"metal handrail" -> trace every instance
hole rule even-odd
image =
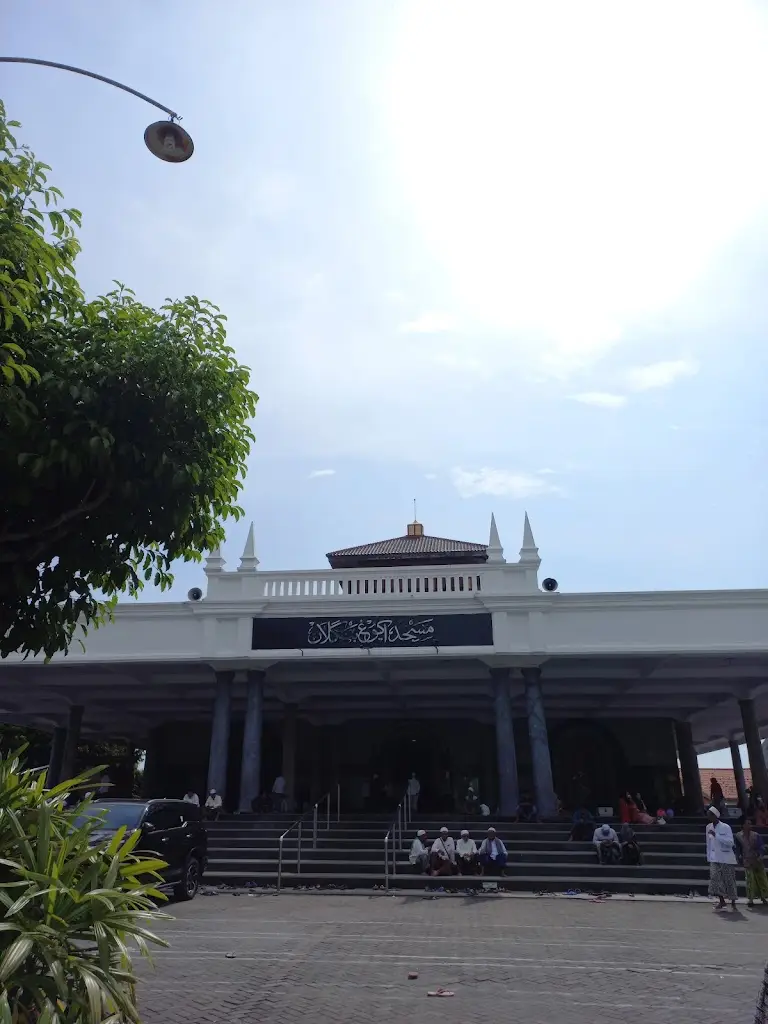
[[[317,842],[318,820],[319,808],[324,802],[326,805],[326,830],[330,830],[331,794],[330,790],[313,805],[313,849],[317,849]]]
[[[277,892],[281,892],[282,884],[283,848],[284,840],[294,829],[298,827],[297,841],[296,874],[301,874],[301,851],[303,835],[303,825],[311,812],[313,819],[313,850],[317,847],[318,811],[321,804],[327,803],[326,816],[326,829],[330,831],[331,790],[330,790],[314,804],[311,810],[306,811],[300,818],[293,822],[285,832],[278,839],[279,849],[277,885]]]
[[[406,793],[398,805],[390,827],[384,838],[385,880],[385,891],[389,892],[390,872],[390,848],[391,850],[391,871],[392,877],[396,877],[396,855],[398,850],[402,850],[403,842],[403,830],[408,825],[410,818],[410,798],[406,788]]]

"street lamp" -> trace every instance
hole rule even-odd
[[[55,68],[86,76],[106,83],[133,95],[166,112],[170,120],[154,122],[147,127],[144,133],[144,141],[151,153],[165,162],[178,163],[188,160],[194,152],[194,144],[189,134],[177,123],[180,119],[178,114],[155,100],[117,81],[81,68],[41,59],[17,57],[0,57],[0,62],[32,64]]]

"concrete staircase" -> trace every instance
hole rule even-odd
[[[693,890],[705,895],[708,882],[703,819],[679,819],[665,826],[634,827],[645,861],[641,867],[597,866],[592,844],[568,842],[569,820],[530,825],[494,821],[510,855],[506,875],[498,884],[508,890],[560,892],[577,889],[582,891],[655,894],[686,894]],[[328,830],[318,827],[316,847],[313,842],[311,817],[303,823],[300,869],[297,873],[298,832],[295,827],[284,842],[282,886],[335,886],[353,888],[371,888],[385,883],[384,837],[391,824],[391,816],[343,815],[340,822],[332,821]],[[209,864],[205,880],[207,884],[266,885],[277,883],[279,837],[293,823],[293,817],[240,815],[209,824]],[[428,880],[411,872],[407,853],[417,828],[425,828],[432,840],[444,823],[455,837],[466,827],[479,845],[488,823],[479,819],[444,819],[422,814],[412,822],[404,838],[403,849],[396,853],[396,874],[388,879],[391,888],[425,889]],[[441,880],[452,888],[462,889],[479,886],[483,880],[457,877]],[[740,889],[743,893],[743,873],[739,870]]]

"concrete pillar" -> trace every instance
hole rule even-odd
[[[259,796],[261,791],[261,767],[262,745],[263,690],[265,671],[248,671],[246,681],[246,702],[242,751],[239,808],[240,812],[251,812],[252,799]]]
[[[160,785],[160,769],[161,751],[163,739],[162,727],[155,727],[149,731],[146,743],[141,793],[144,800],[165,795],[157,791]]]
[[[682,777],[685,808],[687,814],[703,814],[704,808],[697,754],[693,743],[691,723],[684,721],[675,722],[677,745]]]
[[[323,772],[323,752],[320,745],[320,731],[317,727],[313,727],[311,735],[311,747],[312,751],[311,758],[310,801],[312,803],[316,802],[325,792],[329,790],[331,785],[330,780],[324,785]]]
[[[519,801],[519,792],[516,754],[509,688],[510,684],[510,669],[491,669],[495,685],[495,695],[494,699],[497,755],[499,815],[504,817],[513,816],[516,812]]]
[[[764,800],[768,800],[768,773],[763,754],[753,699],[741,699],[739,702],[752,779],[753,794],[762,796]]]
[[[234,672],[230,671],[216,672],[216,692],[213,715],[209,758],[208,781],[207,790],[215,789],[223,798],[226,793],[231,711],[232,687]]]
[[[62,759],[60,778],[62,782],[70,780],[74,776],[76,765],[77,751],[80,741],[80,737],[84,708],[80,705],[70,706]]]
[[[522,670],[525,686],[528,723],[536,803],[540,817],[547,818],[557,816],[557,803],[554,790],[547,728],[540,683],[541,670],[537,668],[527,668]]]
[[[62,779],[62,769],[67,732],[66,727],[60,726],[55,728],[52,737],[46,783],[48,789],[54,788]]]
[[[743,811],[746,811],[747,803],[746,788],[746,784],[739,746],[738,742],[731,737],[729,743],[738,797],[739,805]]]
[[[286,785],[286,799],[290,810],[294,810],[296,797],[295,786],[296,753],[297,739],[297,720],[298,706],[294,704],[286,704],[284,710],[282,749],[282,772]]]

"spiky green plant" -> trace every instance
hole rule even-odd
[[[151,944],[166,945],[146,927],[166,916],[157,911],[156,902],[165,898],[156,888],[164,862],[139,856],[133,853],[139,832],[126,837],[124,828],[109,841],[94,844],[93,833],[100,823],[96,818],[82,818],[88,803],[67,809],[64,798],[73,791],[82,791],[99,768],[47,790],[45,769],[26,769],[19,752],[0,759],[0,1024],[138,1024],[140,1019],[136,1004],[136,980],[128,944],[147,957]]]

